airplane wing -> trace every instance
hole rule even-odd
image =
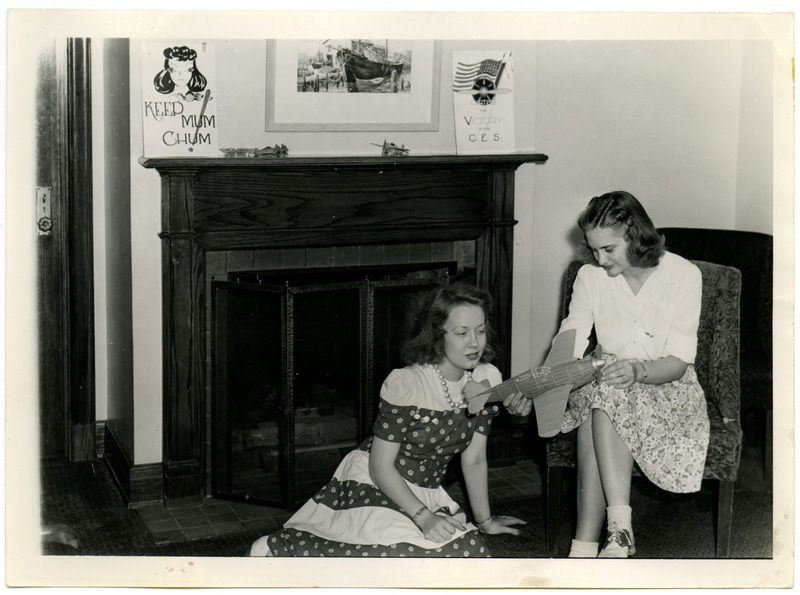
[[[538,434],[542,437],[547,438],[556,435],[560,430],[561,422],[567,405],[569,394],[574,385],[563,385],[552,389],[535,398],[533,402],[538,428]]]
[[[550,351],[542,366],[550,368],[563,363],[574,360],[574,349],[576,334],[576,329],[569,329],[558,334],[554,340]]]
[[[492,387],[488,380],[484,380],[479,383],[473,380],[466,382],[462,390],[467,402],[468,410],[469,414],[475,414],[480,411],[492,395]]]

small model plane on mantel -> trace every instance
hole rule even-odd
[[[558,334],[548,355],[541,367],[535,370],[529,370],[511,378],[494,387],[490,386],[487,379],[480,382],[470,381],[464,387],[468,412],[474,414],[480,411],[486,403],[502,401],[510,395],[520,391],[525,398],[532,399],[537,420],[538,432],[541,437],[552,437],[560,431],[561,421],[565,411],[569,394],[573,389],[578,388],[599,377],[605,362],[601,357],[602,351],[599,344],[593,354],[582,359],[574,359],[575,329],[571,329]]]

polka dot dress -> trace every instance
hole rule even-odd
[[[282,529],[257,541],[250,552],[267,552],[274,556],[399,557],[489,557],[490,553],[483,538],[458,505],[441,486],[450,459],[467,448],[476,432],[488,435],[493,417],[500,413],[497,406],[486,407],[476,415],[468,415],[465,408],[453,411],[444,399],[440,382],[432,366],[414,365],[392,372],[382,386],[378,416],[373,426],[373,435],[344,458],[331,479],[288,520]],[[394,465],[411,491],[432,511],[451,516],[465,526],[465,530],[456,532],[448,543],[428,541],[409,516],[416,511],[403,511],[374,485],[369,474],[369,454],[374,437],[401,445]],[[489,364],[480,364],[473,373],[474,381],[487,379],[493,386],[501,381],[499,370]],[[459,396],[467,375],[460,381],[449,383],[450,395]]]

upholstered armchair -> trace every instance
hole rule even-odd
[[[765,483],[772,485],[772,421],[773,399],[772,353],[773,253],[773,236],[766,234],[747,231],[693,228],[665,227],[658,230],[665,236],[667,249],[686,258],[716,263],[737,268],[742,274],[740,338],[741,400],[742,414],[746,413],[763,427],[762,445],[764,454],[763,462]],[[758,427],[745,424],[745,428]]]
[[[704,475],[704,479],[718,481],[716,554],[719,559],[729,556],[734,488],[742,448],[742,431],[740,419],[739,319],[741,282],[741,272],[735,268],[699,261],[693,261],[700,269],[702,276],[702,301],[695,368],[706,397],[711,428]],[[546,442],[547,482],[547,549],[552,556],[557,552],[561,505],[561,492],[562,470],[576,465],[576,430],[566,434],[559,434]],[[563,313],[567,313],[574,281],[582,263],[576,261],[569,265],[565,279]]]

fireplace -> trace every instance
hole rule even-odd
[[[212,282],[211,345],[212,400],[211,493],[216,497],[293,508],[312,496],[332,474],[343,456],[369,435],[382,382],[392,369],[403,366],[399,351],[421,298],[430,290],[458,278],[473,281],[474,269],[458,270],[458,262],[396,267],[352,267],[345,269],[235,272],[228,275],[231,280]]]
[[[491,291],[497,305],[493,320],[501,340],[498,367],[508,375],[511,326],[514,172],[523,162],[543,163],[548,157],[538,154],[474,156],[338,157],[263,159],[189,158],[140,159],[142,166],[156,168],[162,177],[163,457],[163,499],[168,502],[211,495],[291,507],[309,496],[329,476],[341,456],[366,436],[372,424],[380,384],[389,370],[400,365],[398,349],[415,301],[427,289],[462,278]]]

